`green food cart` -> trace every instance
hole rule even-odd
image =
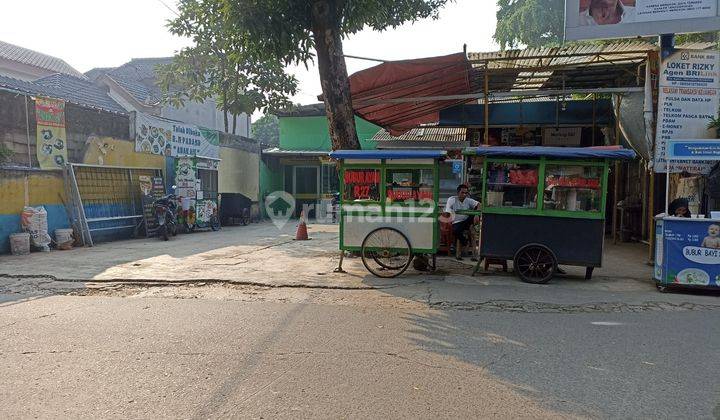
[[[446,151],[428,150],[349,150],[330,152],[330,157],[338,161],[340,181],[340,249],[344,251],[360,252],[363,263],[369,272],[379,277],[389,278],[402,274],[410,265],[414,257],[420,254],[429,254],[433,256],[433,266],[439,240],[438,218],[439,214],[439,161],[446,157]]]
[[[594,267],[601,267],[605,226],[607,186],[609,162],[614,159],[634,159],[634,151],[616,147],[487,147],[466,148],[463,153],[467,156],[483,156],[482,179],[482,238],[480,246],[480,257],[513,261],[516,274],[524,281],[532,283],[546,283],[553,277],[559,264],[586,267],[586,278],[590,279]]]

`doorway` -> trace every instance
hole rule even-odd
[[[316,215],[315,209],[319,199],[320,185],[319,166],[293,166],[293,195],[296,201],[295,217],[299,217],[301,211],[305,205],[311,206],[306,217],[314,219]]]

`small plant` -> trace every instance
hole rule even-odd
[[[710,130],[714,129],[716,132],[716,137],[720,137],[720,115],[716,115],[716,116],[711,118],[710,121],[707,126],[707,129]]]
[[[3,164],[9,162],[13,154],[13,151],[9,148],[3,144],[0,144],[0,164]]]

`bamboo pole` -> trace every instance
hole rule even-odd
[[[617,244],[617,229],[618,219],[617,214],[618,192],[620,184],[619,174],[620,170],[620,164],[617,160],[614,165],[614,180],[613,203],[612,233],[613,237],[613,244]],[[616,95],[615,132],[615,145],[620,145],[620,123],[619,121],[620,115],[621,95]]]
[[[652,264],[654,260],[655,231],[654,209],[654,205],[655,175],[654,169],[650,169],[650,176],[648,206],[649,231],[648,244],[649,242],[648,253],[649,263]]]
[[[489,144],[489,111],[490,101],[488,100],[489,84],[489,70],[486,65],[484,77],[484,102],[485,100],[484,109],[484,144],[487,145]]]
[[[594,92],[593,94],[592,113],[592,141],[591,145],[596,146],[595,142],[596,140],[596,102],[597,96]]]

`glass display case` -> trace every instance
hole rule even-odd
[[[607,171],[606,162],[599,160],[573,161],[544,159],[508,159],[489,157],[484,161],[484,170],[488,176],[482,176],[483,212],[543,215],[550,215],[564,217],[583,217],[599,219],[604,218],[604,206]]]

